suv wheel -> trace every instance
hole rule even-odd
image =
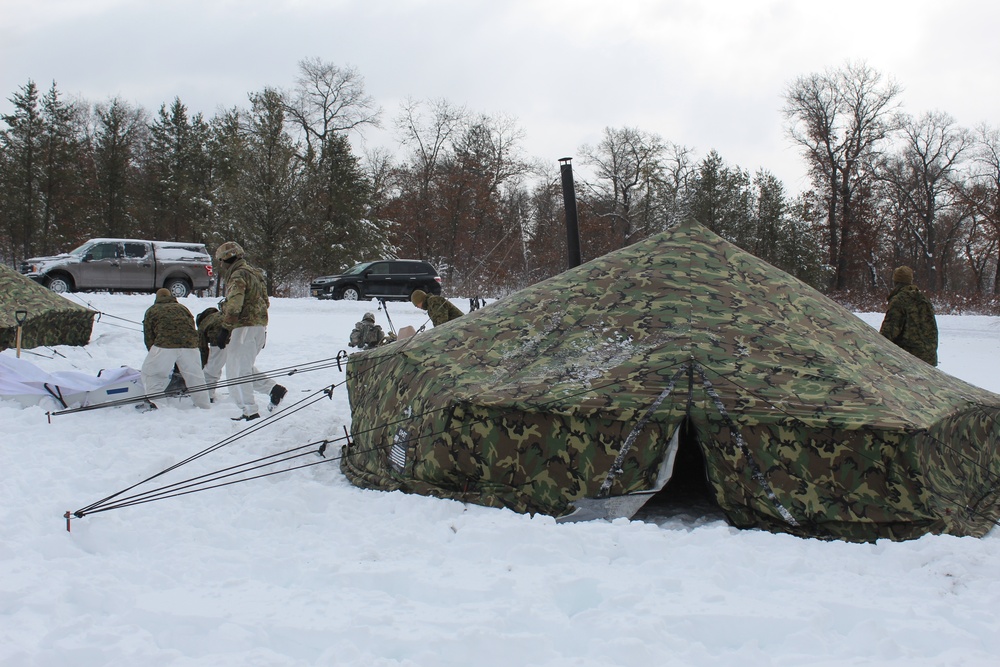
[[[352,286],[347,286],[349,287],[344,288],[341,294],[341,298],[344,300],[355,301],[359,300],[360,296],[359,292],[357,288]]]

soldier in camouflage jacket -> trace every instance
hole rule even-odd
[[[937,366],[938,331],[933,307],[930,301],[913,283],[913,270],[906,266],[896,268],[893,274],[893,289],[890,294],[887,311],[880,329],[880,333],[903,349],[933,366]]]
[[[376,323],[374,313],[366,312],[361,321],[357,322],[349,337],[349,345],[352,347],[357,347],[363,350],[375,348],[384,341],[385,336],[381,326]]]
[[[217,308],[211,307],[202,311],[196,318],[198,333],[201,361],[206,383],[209,388],[208,394],[211,402],[215,402],[217,384],[225,367],[227,356],[226,348],[217,345],[220,335],[224,335],[225,330],[222,324],[223,316]]]
[[[433,326],[438,326],[452,320],[462,316],[462,311],[460,310],[449,301],[443,297],[435,295],[427,295],[423,290],[415,290],[411,295],[411,302],[417,307],[427,311]]]
[[[223,326],[230,331],[240,327],[267,326],[269,302],[264,277],[260,270],[250,265],[242,257],[229,264],[223,263],[222,276],[225,282],[225,298],[221,305],[221,311],[223,315]]]
[[[242,413],[236,420],[250,420],[259,418],[259,413],[253,390],[257,388],[270,394],[272,408],[277,405],[286,393],[285,388],[260,374],[255,365],[256,358],[265,343],[269,303],[264,277],[260,270],[246,262],[242,247],[232,241],[221,244],[216,251],[215,257],[221,266],[221,276],[225,283],[225,297],[220,306],[222,318],[221,327],[214,342],[221,349],[227,349],[225,368],[228,382],[237,382],[229,388]]]
[[[198,349],[198,336],[192,314],[166,289],[162,288],[157,291],[154,304],[146,311],[143,322],[144,339],[148,352],[140,371],[146,395],[162,393],[167,387],[175,364],[189,388],[199,388],[205,385]],[[195,404],[202,408],[209,408],[209,400],[203,391],[194,391],[190,395]]]

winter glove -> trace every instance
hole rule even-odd
[[[231,336],[231,331],[225,328],[221,328],[218,334],[215,342],[218,348],[224,349],[230,340]]]

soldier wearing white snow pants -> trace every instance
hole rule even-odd
[[[269,304],[264,277],[260,271],[246,262],[243,249],[232,241],[221,244],[214,255],[221,266],[221,275],[225,282],[226,295],[220,306],[222,321],[220,330],[214,342],[217,347],[226,350],[226,373],[231,392],[243,414],[233,419],[247,421],[260,418],[254,394],[254,384],[271,383],[259,374],[255,367],[256,356],[264,346]],[[276,406],[287,392],[283,386],[274,383],[270,389],[271,406]]]
[[[209,351],[207,362],[203,368],[206,383],[209,387],[209,399],[214,402],[216,394],[216,388],[224,370],[228,368],[229,348],[220,348],[214,345],[209,345]],[[252,385],[254,392],[270,394],[279,386],[275,381],[262,374],[254,364],[251,371],[254,378]]]
[[[208,346],[209,351],[206,362],[203,367],[206,383],[209,387],[209,395],[210,401],[214,402],[216,397],[216,389],[226,365],[228,355],[226,349],[213,345]]]
[[[207,409],[210,402],[205,392],[196,389],[205,385],[198,349],[198,337],[193,317],[186,307],[178,303],[169,291],[161,288],[157,291],[154,304],[146,311],[143,322],[144,340],[148,352],[140,370],[145,393],[149,395],[162,393],[168,386],[175,364],[188,387],[196,390],[189,394],[196,406]],[[137,407],[157,407],[150,401],[149,405]]]
[[[206,382],[209,387],[209,399],[214,402],[217,385],[227,364],[230,340],[226,339],[227,347],[219,347],[217,343],[221,333],[224,338],[232,336],[223,332],[223,314],[216,308],[210,307],[199,313],[196,319],[199,336],[199,344],[202,364]],[[251,371],[254,378],[253,391],[272,395],[272,404],[276,405],[281,400],[275,401],[273,397],[284,393],[284,388],[260,372],[254,364]],[[232,394],[236,397],[235,389]]]
[[[232,331],[230,342],[225,350],[226,358],[225,366],[227,379],[234,380],[241,378],[255,378],[254,380],[231,385],[230,392],[245,415],[259,414],[255,397],[254,384],[268,381],[259,375],[254,363],[265,342],[265,328],[261,326],[238,327]]]

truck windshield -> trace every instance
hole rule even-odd
[[[82,257],[92,245],[92,244],[88,242],[68,252],[68,254],[74,256],[78,257]]]

